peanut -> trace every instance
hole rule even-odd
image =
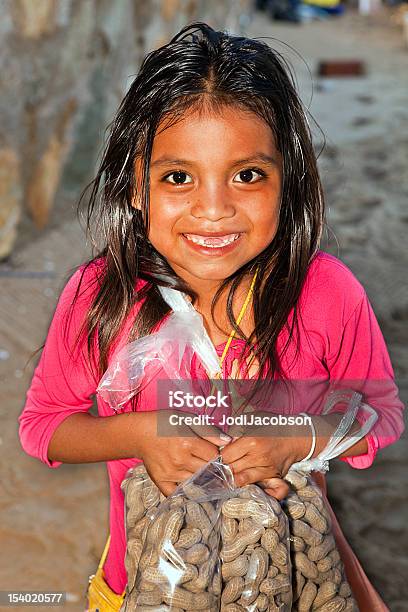
[[[328,524],[326,520],[316,507],[315,505],[311,503],[305,502],[306,509],[304,515],[303,520],[307,522],[312,527],[324,535],[328,530]]]
[[[170,541],[173,545],[175,543],[179,536],[180,531],[184,521],[184,510],[181,508],[170,511],[167,515],[167,519],[165,523],[163,531],[162,542],[166,542]]]
[[[221,523],[221,532],[223,541],[233,540],[236,536],[238,529],[238,525],[237,521],[233,518],[228,517],[223,515]]]
[[[155,565],[158,563],[159,559],[158,553],[156,549],[150,547],[143,549],[143,552],[139,562],[139,566],[143,571],[146,567]]]
[[[150,524],[150,519],[145,516],[136,523],[132,528],[128,530],[128,540],[137,539],[144,541],[147,530]]]
[[[231,603],[224,606],[221,606],[221,612],[245,612],[244,608],[236,603]]]
[[[148,509],[159,504],[160,498],[160,492],[156,485],[152,482],[150,483],[145,483],[145,484],[142,490],[141,496],[143,504],[145,509]]]
[[[289,538],[290,544],[290,549],[293,551],[304,551],[306,546],[304,541],[301,537],[297,536],[292,536]]]
[[[316,563],[318,570],[320,573],[324,573],[330,570],[332,566],[332,560],[329,554],[327,556],[320,560]]]
[[[210,553],[208,548],[202,543],[198,543],[193,545],[188,549],[180,551],[180,555],[185,562],[193,564],[200,564],[207,560]]]
[[[275,578],[279,573],[279,571],[277,567],[273,565],[270,565],[267,573],[267,577],[271,578]]]
[[[197,503],[193,501],[188,501],[186,505],[187,509],[187,524],[191,527],[195,527],[200,529],[202,533],[204,539],[208,537],[212,530],[212,526],[207,514],[203,508]]]
[[[248,569],[245,580],[245,584],[259,583],[264,579],[267,573],[268,569],[268,565],[269,559],[267,551],[263,547],[259,547],[253,551],[250,557],[249,562]]]
[[[127,523],[128,527],[133,525],[144,516],[145,509],[141,501],[141,497],[140,494],[137,498],[129,499],[129,502],[131,505],[127,513]]]
[[[153,591],[147,591],[137,594],[136,598],[136,602],[137,606],[148,605],[152,606],[156,606],[162,603],[163,599],[162,594],[157,590]]]
[[[162,538],[164,527],[166,523],[169,515],[165,512],[161,512],[156,515],[156,512],[149,520],[149,517],[145,517],[150,521],[147,528],[146,539],[147,544],[149,544],[153,546],[157,546],[157,542]]]
[[[265,594],[270,597],[290,590],[291,586],[290,582],[286,575],[279,574],[274,578],[265,578],[261,583],[259,588],[260,592]]]
[[[310,546],[316,546],[320,544],[323,539],[323,535],[303,521],[297,519],[292,521],[292,533],[296,536],[303,538],[306,544]]]
[[[216,557],[208,559],[201,564],[198,571],[198,575],[195,579],[188,582],[182,586],[193,593],[199,593],[207,588],[211,577],[214,573],[215,567],[217,562]]]
[[[308,485],[304,487],[297,490],[297,494],[302,498],[305,499],[312,499],[316,497],[316,491],[314,487],[310,485]]]
[[[253,518],[257,523],[261,524],[265,527],[272,527],[278,524],[278,518],[272,508],[260,503],[256,499],[237,498],[233,498],[226,501],[222,506],[222,514],[227,517],[240,519],[247,518]]]
[[[319,574],[316,564],[311,561],[303,552],[294,552],[294,563],[296,568],[307,578],[311,580],[315,580]]]
[[[306,509],[305,503],[299,500],[298,496],[296,495],[287,498],[286,503],[286,508],[289,515],[292,519],[300,519],[305,515]]]
[[[351,590],[349,584],[346,582],[342,582],[339,588],[339,592],[338,593],[341,597],[346,598],[350,596],[351,594]]]
[[[128,576],[128,584],[130,589],[132,589],[134,585],[137,573],[138,564],[143,550],[143,543],[137,539],[127,543],[127,554],[125,562],[125,565]]]
[[[288,521],[286,516],[282,511],[281,513],[278,517],[278,524],[274,527],[280,539],[282,539],[282,540],[288,536]]]
[[[186,497],[191,500],[198,501],[206,499],[205,491],[202,487],[193,483],[188,482],[183,484],[183,492]]]
[[[306,582],[306,580],[303,575],[300,571],[296,571],[295,574],[294,585],[293,594],[293,598],[294,602],[296,602],[300,596],[302,592],[304,586]]]
[[[243,576],[247,573],[249,564],[247,555],[240,555],[230,562],[222,564],[222,576],[224,580],[228,580],[230,578],[234,576]]]
[[[234,602],[240,597],[242,592],[244,588],[244,579],[240,576],[233,576],[226,584],[222,592],[221,599],[222,604],[226,604]]]
[[[147,581],[144,579],[142,579],[139,584],[138,587],[140,591],[152,591],[156,590],[156,585]]]
[[[259,526],[246,532],[241,532],[237,538],[231,542],[226,543],[222,548],[221,553],[221,557],[222,561],[227,562],[231,561],[241,554],[245,549],[248,544],[253,544],[259,539],[260,539],[264,532],[264,527]]]
[[[335,597],[337,593],[338,587],[334,582],[327,581],[320,585],[317,594],[313,603],[313,610],[317,609],[328,602]]]
[[[212,584],[211,588],[213,593],[217,595],[220,595],[222,590],[222,579],[221,575],[219,571],[217,571],[213,576]]]
[[[164,571],[156,567],[147,567],[144,571],[143,575],[143,579],[151,583],[156,584],[162,584],[168,582],[169,579],[165,569]],[[195,565],[186,564],[185,568],[181,568],[177,576],[177,583],[182,584],[188,581],[193,580],[198,577],[198,571]]]
[[[336,596],[331,600],[320,607],[316,609],[320,612],[342,612],[346,607],[346,601],[343,597]]]
[[[279,537],[273,529],[266,529],[264,533],[261,538],[261,543],[263,547],[266,551],[272,555],[274,550],[275,550],[279,543]]]
[[[271,557],[272,555],[272,560],[274,564],[276,564],[280,566],[284,566],[288,564],[288,552],[286,547],[283,543],[279,543],[273,551]]]
[[[337,549],[333,549],[328,555],[332,562],[332,566],[334,567],[335,566],[341,562],[340,555]]]
[[[319,584],[329,581],[333,582],[338,585],[340,585],[343,579],[343,572],[339,567],[335,567],[325,573],[319,574],[315,581]]]
[[[167,586],[167,585],[161,588],[162,596],[165,603],[172,607],[175,606],[184,609],[189,608],[209,611],[212,606],[214,598],[212,594],[203,592],[195,594],[184,589],[184,588],[177,586]]]
[[[268,610],[269,602],[268,598],[265,593],[260,593],[256,599],[254,603],[254,604],[256,608],[259,612],[264,612]]]
[[[307,478],[303,475],[300,473],[295,471],[295,470],[291,470],[285,475],[285,480],[291,484],[295,490],[297,490],[303,488],[307,486]]]
[[[189,548],[193,545],[199,543],[201,539],[201,531],[197,528],[189,527],[180,530],[179,537],[175,545],[181,548]]]
[[[298,601],[297,608],[299,612],[309,612],[316,597],[317,589],[316,585],[312,581],[307,581],[303,589]]]
[[[322,559],[327,556],[329,552],[335,548],[335,542],[333,536],[330,534],[325,536],[322,542],[318,545],[310,547],[307,554],[308,558],[312,561],[318,561]]]

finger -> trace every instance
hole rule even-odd
[[[206,462],[210,461],[214,459],[219,456],[220,452],[218,446],[213,444],[208,441],[198,437],[194,439],[194,444],[191,445],[190,451],[191,455],[197,457],[202,460]]]
[[[231,438],[226,436],[221,436],[218,438],[203,436],[202,438],[206,440],[217,447],[218,448],[222,447],[228,444],[231,440]]]
[[[157,481],[156,484],[162,493],[167,497],[173,493],[177,486],[177,484],[173,482],[161,481]]]
[[[185,470],[187,470],[193,474],[202,468],[202,467],[208,462],[204,460],[193,455],[191,455],[185,463],[184,466]]]
[[[289,491],[287,487],[284,486],[286,485],[280,485],[282,486],[271,489],[265,489],[265,492],[272,497],[280,501],[285,500],[288,495]]]
[[[270,477],[271,473],[271,467],[252,467],[244,470],[234,475],[235,483],[240,487],[244,486],[248,484],[256,483],[266,478]]]
[[[222,458],[225,463],[230,464],[246,456],[252,446],[248,443],[248,438],[243,437],[229,443],[221,452]]]
[[[222,446],[231,441],[231,437],[227,434],[213,425],[196,425],[198,426],[191,425],[190,428],[195,434],[201,438],[206,440],[218,447]]]
[[[283,500],[288,496],[290,489],[288,485],[285,481],[280,478],[271,478],[265,480],[258,483],[268,494],[275,498],[279,500]]]
[[[248,454],[242,458],[229,464],[229,467],[232,469],[234,473],[238,473],[249,468],[254,467],[254,455]],[[258,459],[256,462],[256,467],[262,468],[267,467],[271,470],[270,460],[268,460],[266,464],[262,464]]]

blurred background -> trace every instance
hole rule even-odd
[[[186,23],[199,19],[219,29],[265,39],[293,65],[303,102],[308,109],[317,153],[327,141],[318,159],[327,197],[328,221],[323,247],[343,260],[365,286],[386,339],[404,402],[407,398],[408,344],[407,232],[408,228],[408,4],[387,0],[306,0],[135,0],[0,0],[0,423],[0,491],[2,562],[0,570],[0,590],[67,591],[67,609],[83,610],[87,579],[96,567],[107,535],[108,483],[104,465],[66,465],[52,471],[22,452],[17,436],[17,422],[38,356],[29,358],[43,342],[59,294],[73,268],[89,256],[91,250],[75,213],[79,194],[92,177],[104,143],[105,129],[146,53],[164,43]],[[408,486],[408,448],[405,435],[397,444],[383,451],[370,470],[356,471],[338,461],[328,476],[329,494],[345,532],[366,571],[392,611],[408,610],[408,533],[406,525]]]

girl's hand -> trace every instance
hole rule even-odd
[[[236,438],[220,451],[224,462],[229,464],[234,474],[235,481],[238,486],[242,486],[252,483],[256,483],[263,487],[267,493],[279,499],[286,497],[289,491],[289,487],[282,479],[290,469],[291,465],[305,456],[310,448],[310,433],[308,438],[293,436],[293,432],[284,427],[279,428],[280,434],[268,435],[266,428],[254,427],[248,428],[242,437]],[[274,428],[272,432],[277,432],[278,428]]]
[[[193,433],[192,429],[185,425],[171,426],[174,435],[161,436],[158,432],[158,423],[161,419],[168,420],[169,410],[142,412],[141,427],[137,433],[139,454],[145,465],[147,472],[165,496],[170,495],[179,483],[187,479],[209,461],[219,456],[219,448],[226,442],[217,435],[218,431],[204,431],[201,437]],[[172,410],[171,414],[184,414]]]

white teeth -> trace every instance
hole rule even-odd
[[[184,234],[186,238],[194,243],[211,248],[219,248],[227,245],[231,243],[237,239],[240,234],[238,233],[236,234],[231,234],[226,236],[214,237],[207,237],[191,234]]]

